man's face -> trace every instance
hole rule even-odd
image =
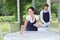
[[[46,6],[43,8],[46,10],[48,10],[48,7]]]

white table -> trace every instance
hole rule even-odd
[[[13,33],[7,34],[4,38],[4,40],[59,40],[59,34],[47,31],[28,31],[24,32],[24,35],[20,35],[20,32]]]

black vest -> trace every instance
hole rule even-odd
[[[46,23],[49,22],[50,18],[49,12],[46,12],[46,14],[43,10],[43,19]]]

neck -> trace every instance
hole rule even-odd
[[[31,15],[31,17],[34,17],[34,15]]]
[[[43,10],[47,11],[49,10],[45,9]]]

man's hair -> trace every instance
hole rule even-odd
[[[49,5],[48,4],[44,4],[44,7],[49,7]]]

